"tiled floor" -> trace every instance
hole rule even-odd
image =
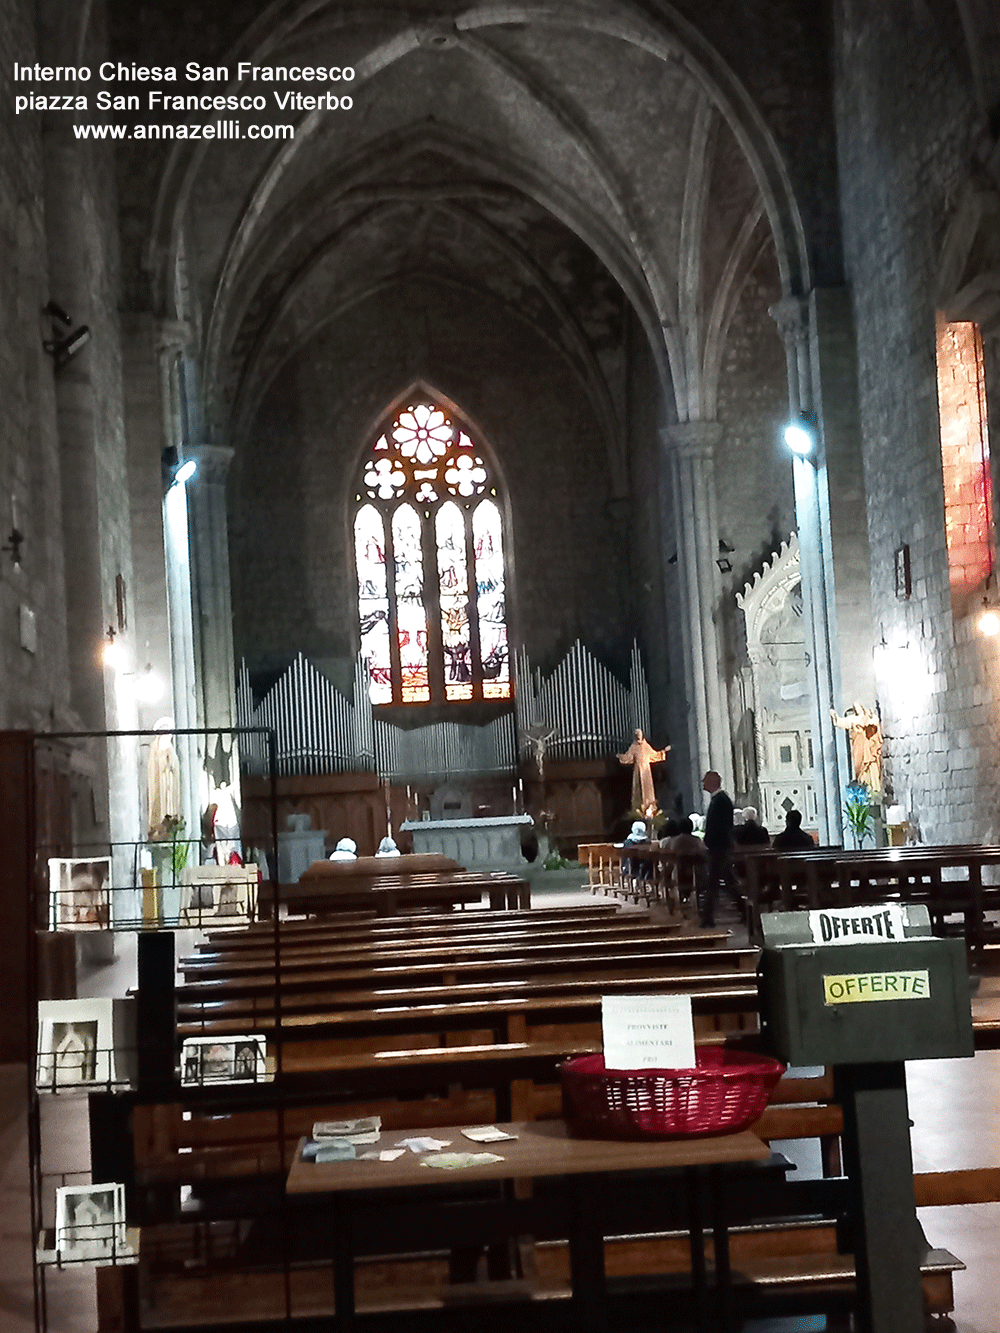
[[[1000,1166],[1000,1052],[982,1052],[974,1060],[913,1063],[908,1070],[914,1166],[916,1171],[939,1171],[954,1168]],[[35,1327],[28,1228],[30,1219],[24,1069],[0,1066],[0,1333],[33,1333]],[[955,1277],[957,1333],[999,1333],[1000,1309],[996,1293],[1000,1239],[1000,1204],[921,1209],[921,1220],[930,1243],[953,1251],[969,1268]],[[85,1101],[65,1097],[46,1100],[44,1134],[44,1171],[62,1173],[86,1172],[89,1155]],[[46,1286],[48,1333],[94,1333],[96,1322],[93,1270],[83,1269],[50,1274]],[[135,981],[134,947],[121,940],[116,964],[93,971],[81,987],[82,994],[123,994]],[[809,1333],[824,1326],[813,1319],[769,1321],[751,1326],[754,1333]],[[567,906],[596,901],[589,892],[565,891],[550,895],[535,891],[534,901],[556,901]],[[976,1008],[1000,1008],[1000,979],[984,982]],[[178,942],[178,954],[190,953],[195,932]],[[735,914],[720,914],[720,923],[737,927]]]

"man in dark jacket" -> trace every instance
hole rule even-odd
[[[801,829],[802,815],[798,810],[793,809],[786,812],[786,826],[784,831],[776,836],[773,841],[773,847],[777,850],[813,850],[816,844],[812,837]]]
[[[722,789],[721,776],[711,769],[703,777],[703,788],[711,797],[705,819],[704,842],[708,858],[704,884],[699,903],[699,920],[701,927],[715,926],[715,911],[720,885],[724,886],[738,902],[738,888],[732,861],[733,846],[734,810],[731,798]]]

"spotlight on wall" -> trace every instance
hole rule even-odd
[[[125,665],[125,655],[123,646],[116,641],[116,633],[113,626],[109,625],[102,644],[101,655],[104,665],[116,671]]]
[[[783,432],[784,443],[791,452],[799,456],[805,457],[814,453],[818,438],[815,420],[811,413],[801,412],[786,425]]]
[[[996,637],[1000,631],[1000,614],[995,607],[991,605],[988,598],[984,598],[982,609],[976,623],[979,633],[987,637]]]
[[[60,340],[46,340],[43,344],[44,349],[52,355],[56,372],[63,369],[82,349],[90,340],[91,335],[88,326],[81,326],[73,332]]]
[[[164,487],[168,489],[176,483],[184,484],[194,476],[197,470],[197,462],[193,459],[182,460],[176,447],[170,446],[162,450],[161,457],[161,476]]]
[[[164,686],[162,678],[153,669],[151,663],[147,663],[143,671],[135,673],[134,687],[136,696],[140,702],[148,704],[157,703],[164,695]]]

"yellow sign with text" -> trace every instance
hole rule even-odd
[[[825,1005],[907,999],[924,999],[930,997],[930,983],[928,970],[922,970],[874,972],[823,976]]]

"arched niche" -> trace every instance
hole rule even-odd
[[[798,539],[794,533],[736,598],[745,618],[750,674],[759,807],[762,822],[773,831],[783,829],[785,812],[794,807],[802,812],[805,826],[815,826],[817,814],[814,784],[807,655],[802,617],[802,597]]]

